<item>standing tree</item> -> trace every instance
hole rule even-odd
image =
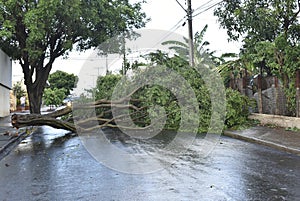
[[[299,69],[300,63],[299,52],[300,54],[300,25],[299,21],[300,7],[300,0],[286,0],[282,1],[276,0],[224,0],[215,11],[215,15],[218,17],[222,27],[227,29],[230,40],[237,40],[242,39],[243,43],[243,47],[240,55],[241,61],[251,67],[254,66],[254,69],[260,73],[265,72],[269,75],[275,75],[282,81],[288,101],[288,105],[291,115],[295,110],[295,87],[293,86],[295,79],[295,71]]]
[[[15,96],[17,101],[17,105],[21,104],[20,103],[20,98],[26,94],[26,91],[22,88],[22,84],[19,80],[18,82],[14,84],[12,90]]]
[[[52,109],[52,106],[56,106],[56,107],[62,104],[63,100],[66,95],[65,96],[65,91],[64,89],[60,89],[54,88],[55,89],[47,88],[46,88],[43,95],[44,100],[44,104],[51,107],[49,108]]]
[[[82,51],[97,46],[109,38],[119,34],[125,31],[131,31],[135,28],[140,28],[144,26],[147,20],[146,19],[145,13],[141,12],[141,2],[132,4],[127,0],[117,0],[113,1],[103,0],[35,0],[0,0],[0,46],[9,56],[18,61],[22,67],[24,75],[24,81],[27,89],[30,105],[30,112],[39,114],[41,106],[43,92],[50,72],[55,59],[67,54],[76,44],[77,50]]]
[[[243,43],[242,56],[249,61],[254,61],[257,67],[264,70],[269,74],[272,74],[274,69],[267,61],[266,49],[270,49],[270,46],[275,46],[273,54],[278,58],[273,58],[277,64],[278,74],[285,74],[282,68],[283,66],[282,59],[286,54],[286,49],[292,49],[289,47],[294,47],[299,44],[300,34],[300,26],[298,18],[300,11],[300,0],[286,0],[282,1],[274,0],[244,0],[240,1],[234,0],[224,0],[215,11],[215,15],[218,17],[222,27],[227,29],[229,39],[237,41],[242,39]]]
[[[218,65],[226,60],[223,59],[227,57],[231,57],[235,56],[231,53],[228,53],[224,54],[219,57],[215,56],[215,51],[211,51],[208,47],[209,43],[208,41],[204,41],[204,36],[207,30],[208,26],[206,24],[200,32],[196,32],[194,36],[194,57],[199,59],[203,61],[201,58],[208,58],[213,61],[215,65]],[[183,42],[174,40],[168,41],[163,42],[162,45],[168,45],[170,50],[174,50],[177,55],[182,58],[188,61],[189,59],[189,49],[188,38],[183,37]]]
[[[70,74],[59,70],[49,75],[49,77],[48,81],[50,85],[49,88],[53,90],[56,89],[64,89],[65,93],[65,97],[66,96],[70,95],[70,91],[76,86],[77,78],[78,77],[73,74]],[[64,96],[63,98],[65,98]]]
[[[208,41],[204,41],[204,36],[207,30],[208,26],[209,25],[205,25],[201,32],[196,32],[194,36],[194,47],[195,57],[199,57],[199,58],[205,54],[207,54],[211,55],[215,52],[210,52],[208,48],[206,47],[210,44],[209,43]],[[164,45],[168,45],[170,46],[169,49],[174,50],[178,56],[179,56],[186,60],[189,60],[189,49],[188,38],[183,37],[184,42],[171,40],[172,41],[166,41],[161,44]]]

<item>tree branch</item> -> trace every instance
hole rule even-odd
[[[60,110],[54,112],[41,115],[39,114],[25,114],[27,115],[13,114],[11,120],[13,127],[19,128],[29,126],[37,126],[46,125],[51,126],[55,128],[68,130],[73,132],[77,132],[76,128],[81,130],[79,131],[91,131],[98,128],[109,127],[114,128],[120,126],[115,124],[116,121],[128,122],[130,120],[134,122],[148,115],[145,109],[148,107],[139,107],[133,104],[128,104],[129,97],[139,89],[136,89],[127,96],[118,100],[112,101],[102,99],[91,103],[82,104],[73,106],[73,108],[69,107],[66,107]],[[99,114],[95,117],[83,117],[81,116],[72,118],[76,124],[76,127],[73,122],[65,121],[60,120],[56,118],[72,113],[73,109],[77,110],[84,109],[101,108],[105,110]],[[112,113],[113,109],[127,109],[131,109],[131,112],[127,112],[114,117]],[[93,127],[93,121],[97,121],[98,125]],[[135,103],[139,103],[139,100],[135,100]],[[125,126],[120,127],[130,129]],[[145,130],[146,128],[140,128]]]

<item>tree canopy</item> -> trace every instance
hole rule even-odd
[[[88,49],[97,46],[109,38],[119,34],[125,31],[131,31],[136,28],[140,28],[144,26],[147,20],[144,12],[140,11],[142,2],[130,4],[128,0],[117,0],[113,1],[105,0],[38,0],[0,0],[0,46],[7,54],[15,60],[18,60],[22,67],[29,97],[31,113],[40,113],[41,100],[43,91],[50,71],[55,59],[66,54],[75,47],[80,51]]]
[[[205,54],[209,54],[211,55],[215,52],[210,52],[210,50],[206,47],[210,44],[209,43],[208,41],[204,41],[204,36],[207,30],[208,26],[209,25],[205,25],[203,29],[199,32],[196,32],[194,36],[194,49],[195,57],[199,57],[198,58],[204,55]],[[172,41],[166,41],[161,44],[164,45],[168,45],[170,49],[175,51],[177,55],[186,60],[190,59],[189,58],[189,46],[188,41],[189,39],[185,37],[183,37],[184,42],[171,40]]]
[[[65,90],[63,88],[59,89],[55,88],[51,89],[52,88],[46,88],[43,95],[44,104],[51,107],[54,106],[58,106],[62,104],[63,103],[63,99],[66,97]]]
[[[78,78],[74,74],[70,74],[63,71],[57,70],[57,71],[49,75],[49,79],[48,80],[49,84],[49,88],[53,90],[56,88],[57,89],[63,89],[65,90],[65,94],[66,96],[70,95],[70,91],[76,86],[76,83]]]
[[[299,21],[300,7],[300,0],[286,0],[282,1],[276,0],[224,0],[215,11],[215,15],[218,17],[222,27],[226,28],[230,40],[242,40],[243,44],[240,55],[240,59],[236,61],[242,64],[244,69],[248,69],[257,74],[258,73],[270,75],[276,75],[282,83],[285,90],[288,102],[288,108],[292,114],[295,109],[295,72],[300,66],[300,60],[299,56],[300,50],[300,25]]]
[[[273,42],[276,38],[282,34],[286,35],[291,43],[299,41],[300,33],[300,29],[299,22],[297,18],[300,12],[300,0],[283,0],[285,1],[274,0],[224,0],[215,11],[215,15],[218,16],[221,27],[226,28],[230,40],[235,40],[242,39],[246,48],[253,46],[258,41],[266,41]]]

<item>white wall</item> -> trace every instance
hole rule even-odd
[[[10,90],[7,88],[12,88],[12,63],[9,57],[1,50],[0,51],[0,117],[6,116],[10,114],[10,95],[9,97]]]

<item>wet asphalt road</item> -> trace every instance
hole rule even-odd
[[[246,200],[277,201],[285,200],[296,201],[300,199],[300,157],[258,145],[224,137],[220,138],[220,143],[207,158],[197,156],[197,146],[182,155],[170,166],[160,171],[154,173],[138,175],[122,173],[108,168],[96,161],[87,151],[78,137],[70,138],[60,138],[62,131],[43,127],[29,139],[8,156],[0,162],[0,200],[14,200],[19,201],[40,200],[59,201],[84,200],[88,201],[95,200],[139,200],[143,201],[170,200],[179,200],[222,201],[233,200],[242,201]],[[43,131],[46,134],[40,135]]]

